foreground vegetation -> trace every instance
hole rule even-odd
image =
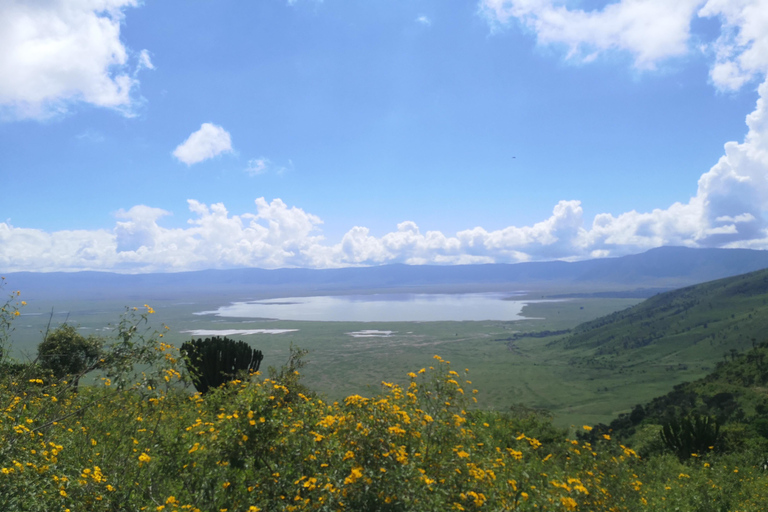
[[[709,430],[717,433],[706,445],[712,445],[712,449],[724,453],[749,451],[764,463],[768,463],[768,386],[768,342],[762,342],[745,352],[732,351],[728,360],[719,362],[715,370],[704,378],[678,385],[670,392],[647,403],[636,405],[630,413],[622,414],[607,425],[597,425],[592,435],[610,432],[613,436],[634,446],[641,455],[654,455],[663,449],[658,434],[664,426],[684,418],[708,422],[713,426]],[[686,458],[691,456],[691,450],[687,450],[680,455]]]
[[[475,394],[468,369],[457,369],[437,355],[430,366],[397,376],[405,385],[382,382],[378,393],[331,402],[305,388],[300,381],[303,352],[294,350],[283,368],[246,373],[203,396],[193,390],[179,351],[148,327],[151,307],[128,310],[110,340],[103,340],[98,357],[76,367],[80,373],[57,377],[44,362],[18,363],[3,358],[0,387],[0,511],[155,511],[392,510],[587,510],[594,511],[677,510],[685,511],[764,510],[768,499],[768,480],[750,452],[717,453],[713,450],[685,460],[666,452],[645,459],[605,434],[592,441],[578,440],[575,433],[555,428],[547,416],[525,408],[501,413],[474,409]],[[7,337],[21,302],[13,296],[3,307],[0,326]],[[86,372],[96,372],[95,384],[75,388],[73,383]]]

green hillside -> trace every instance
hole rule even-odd
[[[707,417],[716,421],[720,428],[720,435],[717,443],[713,443],[713,450],[724,452],[751,451],[762,463],[768,453],[768,342],[763,342],[743,353],[735,353],[726,361],[718,362],[716,370],[702,379],[677,385],[672,391],[647,403],[636,405],[631,413],[621,415],[608,425],[598,425],[591,433],[592,438],[607,433],[635,447],[644,455],[650,455],[663,449],[659,434],[662,426],[682,417]]]
[[[733,277],[726,278],[657,295],[635,306],[580,325],[566,338],[553,342],[553,346],[561,347],[573,352],[575,364],[609,368],[661,365],[671,370],[678,366],[692,365],[707,371],[719,360],[730,356],[732,350],[743,351],[752,347],[753,340],[762,340],[768,330],[768,269]]]

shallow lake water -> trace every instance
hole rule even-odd
[[[195,313],[199,315],[214,315],[227,318],[259,318],[302,321],[396,322],[419,321],[478,321],[489,320],[508,321],[524,319],[520,312],[525,305],[534,301],[514,300],[515,295],[508,293],[472,293],[468,294],[384,294],[279,298],[275,299],[233,303],[214,310]]]

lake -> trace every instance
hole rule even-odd
[[[514,300],[515,295],[508,293],[467,293],[463,294],[383,294],[305,297],[293,297],[233,303],[211,311],[198,312],[197,315],[212,315],[228,318],[254,318],[305,321],[391,322],[430,321],[481,321],[488,320],[509,321],[525,319],[520,313],[526,304],[541,301],[525,300]]]

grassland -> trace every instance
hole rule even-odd
[[[177,346],[192,336],[181,331],[200,329],[299,329],[295,332],[274,335],[260,334],[239,337],[264,351],[266,365],[279,366],[286,360],[291,343],[309,351],[304,375],[308,386],[336,400],[355,393],[369,394],[380,391],[375,384],[403,373],[402,369],[429,366],[433,355],[439,354],[457,367],[469,369],[473,380],[482,391],[478,398],[480,407],[503,410],[517,404],[548,409],[554,413],[560,425],[586,421],[606,421],[639,401],[633,386],[641,385],[648,390],[648,398],[660,394],[687,377],[684,373],[663,373],[664,381],[659,385],[657,375],[617,375],[597,369],[574,369],[561,350],[548,347],[547,343],[556,337],[514,339],[522,334],[566,330],[584,322],[636,304],[640,299],[575,298],[556,302],[530,303],[522,313],[530,319],[512,322],[322,322],[264,321],[195,315],[196,311],[213,310],[223,304],[200,301],[184,304],[159,301],[151,304],[156,311],[152,321],[172,327],[165,340]],[[66,321],[79,325],[86,332],[103,332],[124,308],[142,304],[80,300],[58,305],[48,303],[28,304],[16,325],[14,353],[32,358],[50,317],[50,307],[54,308],[53,325]],[[363,330],[394,331],[389,337],[354,337],[348,334]]]
[[[296,329],[289,333],[239,336],[264,352],[266,365],[279,366],[285,361],[291,344],[310,351],[305,376],[308,386],[335,400],[357,393],[369,395],[378,391],[378,382],[403,374],[402,369],[427,366],[436,353],[463,369],[467,367],[481,392],[478,406],[501,411],[518,404],[550,410],[559,426],[605,423],[634,406],[669,392],[675,385],[703,377],[732,350],[742,351],[751,347],[753,340],[762,341],[768,325],[768,272],[762,271],[699,285],[656,296],[641,303],[641,299],[578,297],[550,302],[531,302],[522,310],[526,320],[510,322],[304,322],[222,318],[194,313],[214,310],[224,303],[193,296],[189,302],[155,301],[153,321],[170,326],[166,340],[177,346],[193,336],[182,331],[201,329]],[[113,301],[69,301],[65,304],[29,303],[16,326],[14,353],[32,357],[45,329],[51,307],[60,312],[52,317],[54,325],[65,320],[80,325],[86,332],[103,331],[125,306],[142,306],[117,299]],[[349,334],[364,330],[392,331],[386,337],[355,337]],[[543,299],[541,292],[529,292],[528,300]],[[547,290],[547,296],[557,295],[557,290]]]

